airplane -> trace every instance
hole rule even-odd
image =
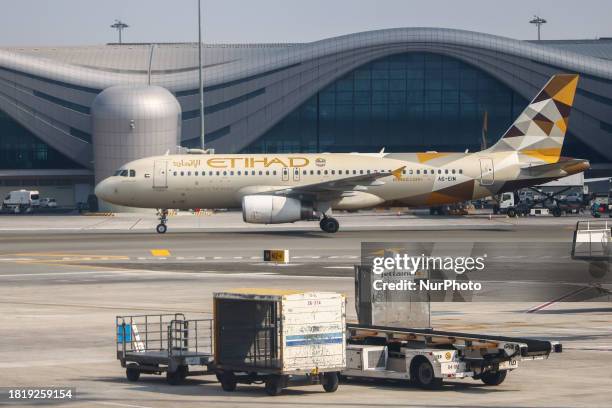
[[[184,154],[155,156],[129,162],[95,187],[97,198],[116,205],[159,209],[160,222],[156,229],[158,233],[166,233],[168,209],[207,208],[241,209],[244,222],[260,224],[292,223],[301,220],[318,220],[323,231],[333,234],[339,230],[339,223],[332,215],[332,210],[356,210],[384,206],[437,206],[477,199],[544,183],[587,170],[591,166],[587,160],[562,157],[561,151],[579,78],[576,74],[559,74],[552,77],[495,145],[479,152],[449,153],[431,151],[418,153],[372,153],[212,154],[196,149]]]

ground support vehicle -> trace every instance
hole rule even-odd
[[[504,381],[508,372],[517,369],[520,362],[528,360],[539,360],[548,358],[551,353],[562,352],[561,343],[535,339],[440,331],[429,329],[414,329],[348,324],[347,368],[341,373],[343,377],[409,380],[421,388],[432,389],[441,387],[444,379],[454,379],[471,377],[480,380],[487,385],[499,385]]]
[[[393,274],[386,276],[373,274],[370,265],[355,265],[355,302],[359,323],[347,323],[347,367],[342,373],[343,377],[401,380],[410,381],[418,386],[428,389],[439,388],[445,379],[458,379],[470,377],[481,380],[488,385],[499,385],[504,381],[508,372],[517,369],[521,361],[545,359],[552,353],[562,352],[562,345],[557,342],[527,338],[500,336],[477,333],[451,332],[431,329],[431,293],[423,290],[416,295],[408,291],[386,293],[371,290],[373,281],[381,279],[388,283],[401,279],[410,279],[403,275],[399,279]],[[429,272],[420,271],[421,278],[418,273],[414,275],[414,281],[429,280]]]
[[[285,387],[301,385],[321,384],[326,392],[335,392],[338,386],[339,373],[345,366],[346,347],[345,326],[345,296],[336,293],[292,291],[269,289],[246,289],[214,294],[214,308],[215,328],[214,333],[215,355],[214,368],[223,390],[230,392],[235,390],[238,383],[264,383],[267,395],[278,395]]]
[[[213,358],[212,335],[213,319],[186,319],[184,314],[176,314],[167,314],[120,316],[116,317],[116,355],[122,367],[126,368],[126,376],[129,381],[137,381],[141,374],[151,374],[160,375],[165,373],[167,382],[172,385],[181,384],[187,376],[201,375],[211,373],[210,368]]]
[[[533,215],[540,215],[551,214],[556,217],[560,217],[564,213],[575,213],[580,211],[579,205],[562,200],[558,197],[572,188],[571,186],[552,193],[548,193],[536,188],[528,188],[537,193],[536,198],[520,200],[517,192],[508,192],[502,194],[498,204],[493,209],[494,214],[506,214],[510,217]]]
[[[7,194],[2,203],[1,207],[2,211],[8,211],[16,213],[16,214],[30,211],[33,209],[38,207],[40,203],[40,197],[38,191],[23,190],[12,191]]]

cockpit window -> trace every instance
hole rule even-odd
[[[129,177],[136,177],[136,173],[135,170],[129,170]]]
[[[114,174],[114,176],[128,177],[128,170],[126,169],[118,169]]]

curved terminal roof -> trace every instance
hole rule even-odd
[[[309,43],[289,44],[208,44],[204,46],[204,73],[207,133],[212,135],[210,144],[221,152],[238,151],[251,143],[316,92],[351,70],[370,61],[392,54],[411,51],[440,53],[462,60],[485,71],[527,98],[533,96],[552,74],[560,72],[580,72],[582,78],[575,108],[580,113],[573,115],[569,129],[589,146],[603,153],[612,162],[611,118],[612,114],[612,40],[524,41],[476,32],[441,28],[395,28],[350,34]],[[91,144],[75,135],[91,132],[89,109],[96,94],[109,86],[121,84],[149,84],[164,86],[177,96],[183,111],[183,140],[197,136],[198,97],[197,44],[116,44],[76,47],[0,47],[0,108],[66,155],[91,168]]]
[[[575,72],[579,72],[612,80],[612,64],[603,58],[612,56],[612,46],[606,41],[598,45],[580,46],[585,42],[528,42],[487,34],[461,30],[436,28],[397,28],[356,33],[303,44],[222,44],[205,46],[205,86],[214,85],[261,73],[307,60],[352,50],[399,44],[441,45],[480,49],[530,59]],[[166,87],[172,91],[183,91],[197,86],[197,44],[111,44],[102,46],[70,47],[6,48],[0,49],[0,65],[19,71],[56,80],[99,89],[118,84],[128,83],[147,83],[150,66],[152,75],[152,83]]]

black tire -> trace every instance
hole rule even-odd
[[[179,366],[176,371],[172,372],[168,371],[166,373],[166,378],[167,382],[171,385],[180,385],[183,383],[187,376],[188,371],[188,367],[184,366]]]
[[[224,372],[220,374],[218,374],[218,377],[220,381],[222,389],[227,392],[231,392],[235,391],[237,385],[237,381],[235,376],[233,372],[229,371],[228,372]]]
[[[334,392],[337,390],[339,382],[339,374],[335,372],[327,372],[329,373],[324,373],[322,377],[322,385],[325,391],[329,393]]]
[[[443,383],[442,378],[435,378],[435,373],[433,367],[429,361],[425,358],[419,358],[413,365],[411,372],[414,383],[418,386],[425,389],[437,389],[441,387]]]
[[[505,370],[503,371],[491,372],[487,372],[483,374],[482,374],[480,378],[483,383],[490,386],[496,386],[501,384],[505,379],[507,375],[507,371]]]
[[[283,384],[282,377],[278,375],[271,375],[266,378],[265,385],[265,392],[270,396],[276,396],[281,393],[283,388]]]
[[[327,225],[327,218],[323,218],[322,220],[321,218],[319,225],[320,225],[320,229],[324,232],[326,231]]]
[[[560,217],[562,214],[562,212],[560,208],[556,207],[554,209],[553,207],[552,213],[554,217]]]
[[[139,380],[140,376],[140,370],[136,367],[127,367],[126,370],[126,378],[131,382],[135,382]]]
[[[507,211],[507,213],[508,217],[512,218],[516,217],[517,214],[515,209],[513,208],[509,208]]]
[[[325,232],[330,233],[336,233],[339,229],[339,225],[338,221],[334,218],[332,218],[328,217],[321,220],[320,225],[321,229]]]
[[[157,233],[162,234],[166,233],[167,229],[167,226],[164,224],[158,224],[156,228]]]

